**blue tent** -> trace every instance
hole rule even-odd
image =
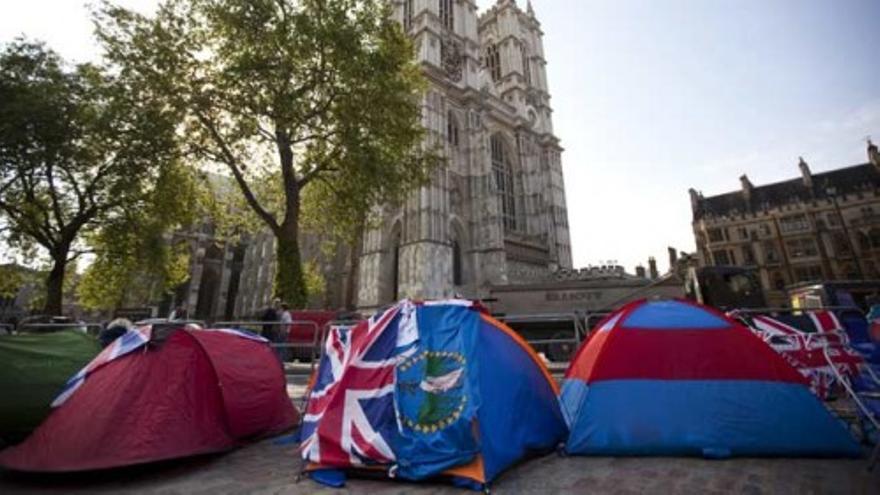
[[[744,327],[711,308],[686,301],[637,301],[615,312],[604,321],[579,350],[566,375],[561,398],[571,430],[565,449],[573,454],[618,455],[693,455],[709,457],[748,456],[862,456],[862,451],[839,420],[835,420],[808,388],[806,380],[774,351]]]
[[[407,481],[443,477],[464,486],[481,487],[495,479],[501,472],[529,455],[554,449],[568,433],[557,399],[558,388],[540,358],[514,332],[473,305],[463,301],[420,303],[405,301],[352,328],[337,328],[329,333],[304,418],[302,451],[312,477],[322,483],[338,486],[344,482],[345,471],[369,470]]]

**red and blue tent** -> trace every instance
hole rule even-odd
[[[333,486],[343,485],[347,471],[372,472],[403,480],[443,478],[466,487],[483,488],[505,470],[533,453],[553,450],[568,434],[557,397],[558,388],[540,358],[511,330],[467,301],[416,302],[404,301],[351,328],[331,328],[304,417],[301,449],[312,479]]]
[[[608,316],[579,350],[566,373],[561,399],[571,431],[565,446],[567,453],[594,455],[695,455],[707,457],[751,456],[858,456],[863,453],[850,435],[809,390],[806,379],[749,330],[713,309],[683,300],[633,302]]]

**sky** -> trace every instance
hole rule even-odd
[[[880,140],[880,0],[531,0],[543,30],[555,131],[565,149],[563,159],[574,266],[579,267],[615,261],[631,271],[654,255],[664,271],[667,245],[687,252],[694,249],[688,188],[693,187],[708,196],[739,189],[739,177],[744,173],[757,185],[798,177],[798,156],[803,156],[815,172],[866,162],[866,136]],[[22,34],[43,40],[66,57],[78,61],[94,60],[98,55],[85,3],[79,0],[0,0],[0,44]],[[149,14],[157,0],[118,0],[122,4]],[[483,9],[495,0],[477,0]]]

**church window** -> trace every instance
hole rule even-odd
[[[399,283],[400,273],[399,269],[400,261],[400,248],[401,250],[399,234],[396,235],[392,245],[392,255],[391,292],[393,296],[393,301],[397,301],[400,297],[400,287]]]
[[[453,285],[458,286],[462,285],[462,258],[461,247],[458,241],[454,239],[452,246],[452,265]]]
[[[529,57],[526,45],[522,43],[521,48],[521,52],[523,68],[523,73],[524,79],[527,84],[531,85],[532,81],[531,73],[531,69]]]
[[[449,110],[447,117],[447,140],[451,147],[457,148],[459,144],[459,128],[457,120],[453,112]]]
[[[485,65],[489,71],[493,81],[497,81],[501,79],[500,55],[496,44],[490,44],[487,49],[485,61]]]
[[[497,191],[501,200],[502,214],[505,231],[513,231],[517,229],[513,174],[509,155],[502,139],[497,135],[493,135],[490,140],[492,167],[496,182]]]
[[[412,28],[413,22],[413,0],[405,0],[403,6],[404,16],[404,28],[407,32]]]
[[[443,25],[447,30],[454,31],[454,25],[453,0],[439,0],[439,6],[440,18]]]

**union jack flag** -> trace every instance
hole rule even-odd
[[[777,319],[760,315],[753,316],[751,326],[775,350],[803,375],[809,380],[811,390],[822,399],[830,399],[837,384],[837,376],[831,366],[835,366],[842,374],[856,373],[860,358],[848,349],[846,345],[848,341],[842,326],[836,316],[830,311],[808,312],[809,320],[816,332],[804,332]],[[823,350],[826,346],[830,363]]]
[[[395,366],[414,351],[418,336],[414,304],[406,301],[352,327],[334,327],[328,334],[316,381],[311,391],[303,422],[301,452],[306,461],[334,467],[353,467],[393,463],[396,458],[391,446],[399,433],[394,405]]]
[[[200,329],[200,331],[205,331],[218,332],[232,335],[254,341],[264,343],[269,343],[269,340],[255,333],[246,330],[229,328],[219,328],[217,329]]]
[[[143,326],[130,329],[103,350],[89,363],[67,381],[61,392],[52,402],[51,407],[57,407],[63,404],[85,381],[90,374],[100,367],[112,361],[128,354],[142,347],[150,341],[152,326]]]

